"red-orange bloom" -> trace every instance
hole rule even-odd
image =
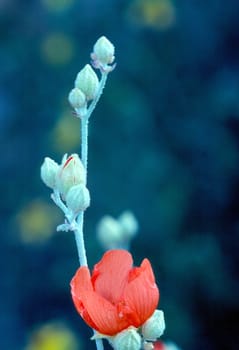
[[[159,298],[159,291],[157,287],[151,265],[148,259],[144,259],[140,267],[132,267],[133,262],[131,254],[125,250],[110,250],[104,254],[101,260],[95,265],[91,276],[88,268],[84,266],[79,268],[76,273],[71,282],[71,291],[74,304],[77,310],[86,323],[101,334],[110,335],[114,335],[130,326],[139,327],[152,315],[157,306]]]

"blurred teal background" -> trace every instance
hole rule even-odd
[[[103,251],[96,239],[95,227],[104,214],[117,216],[126,209],[132,210],[139,221],[140,231],[131,248],[137,265],[145,257],[149,257],[153,265],[161,293],[160,307],[165,311],[167,329],[163,339],[173,341],[184,350],[221,350],[238,348],[239,285],[237,277],[239,239],[239,141],[239,1],[145,0],[0,0],[1,51],[0,58],[1,85],[0,90],[0,136],[3,159],[1,163],[1,192],[0,313],[0,349],[21,350],[74,350],[95,349],[95,344],[89,340],[91,333],[74,310],[69,291],[69,282],[78,266],[78,261],[73,235],[69,233],[56,233],[55,227],[63,221],[62,213],[50,202],[50,193],[40,180],[39,169],[45,156],[49,156],[60,162],[63,153],[79,152],[79,122],[72,114],[66,99],[78,71],[87,63],[94,43],[101,35],[105,35],[115,44],[117,66],[110,76],[102,98],[90,122],[89,185],[93,202],[86,214],[85,235],[90,266],[97,262]]]

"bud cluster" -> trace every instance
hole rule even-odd
[[[138,230],[138,223],[134,215],[129,211],[125,211],[116,219],[111,216],[107,215],[103,217],[100,221],[97,226],[97,234],[98,238],[104,249],[127,248],[131,239],[135,236]]]
[[[74,88],[70,92],[68,98],[69,102],[79,115],[83,117],[87,112],[87,102],[94,99],[96,97],[99,87],[99,82],[98,78],[96,74],[89,64],[86,64],[84,68],[77,74],[75,81]]]
[[[77,74],[75,81],[74,88],[70,92],[68,98],[69,102],[79,116],[84,117],[87,113],[87,103],[92,100],[96,99],[97,95],[99,91],[99,86],[100,82],[96,74],[90,65],[86,64],[84,68]],[[109,65],[114,61],[114,47],[110,41],[106,37],[102,36],[102,37],[98,39],[94,46],[93,51],[91,55],[92,61],[93,68],[100,69],[103,74],[103,72],[107,73],[111,71],[114,67]]]
[[[90,197],[89,192],[85,185],[86,181],[86,172],[84,167],[78,155],[74,154],[68,157],[65,154],[60,165],[50,158],[46,157],[41,167],[41,177],[44,183],[49,187],[60,194],[62,200],[66,202],[67,207],[72,213],[74,217],[80,212],[85,210],[89,206],[90,202]]]

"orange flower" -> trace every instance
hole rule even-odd
[[[76,273],[71,282],[71,292],[74,304],[77,310],[86,323],[101,334],[112,336],[131,326],[138,328],[152,315],[157,306],[159,298],[159,292],[149,260],[144,259],[140,267],[132,267],[133,262],[131,254],[125,250],[110,250],[104,254],[100,262],[95,265],[91,276],[88,268],[84,266],[79,268]]]

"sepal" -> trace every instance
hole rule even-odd
[[[130,327],[115,335],[117,336],[112,337],[111,343],[112,343],[114,349],[117,350],[140,350],[141,348],[141,338],[136,328],[132,327]]]

